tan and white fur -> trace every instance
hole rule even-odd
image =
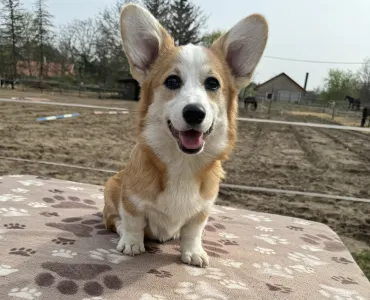
[[[105,186],[105,196],[104,219],[107,228],[118,233],[120,237],[117,250],[127,255],[135,255],[145,252],[144,237],[164,242],[180,236],[181,259],[185,263],[203,267],[209,264],[208,256],[202,246],[202,233],[213,204],[218,194],[219,184],[224,174],[220,161],[227,159],[234,145],[236,137],[237,98],[238,90],[247,85],[263,53],[267,41],[268,27],[264,18],[259,15],[252,15],[240,21],[229,31],[218,39],[209,49],[192,44],[177,47],[169,34],[147,10],[135,4],[129,4],[122,7],[120,21],[123,47],[129,62],[132,75],[141,85],[140,113],[137,142],[124,169],[108,180]]]

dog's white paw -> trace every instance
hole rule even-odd
[[[117,251],[121,252],[126,255],[134,256],[145,252],[145,249],[143,241],[137,241],[129,239],[125,238],[127,237],[123,237],[119,240],[116,250],[117,248]]]
[[[204,250],[202,247],[198,247],[194,248],[186,248],[182,249],[181,254],[181,258],[183,262],[187,264],[201,267],[205,267],[209,265],[209,259],[208,255]]]

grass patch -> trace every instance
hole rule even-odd
[[[352,254],[357,263],[363,271],[367,278],[370,280],[370,250],[366,250],[368,249],[353,253]]]

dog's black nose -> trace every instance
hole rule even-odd
[[[205,110],[203,106],[199,104],[189,104],[184,107],[183,112],[183,117],[186,122],[190,125],[198,125],[202,123],[205,118],[206,114]]]

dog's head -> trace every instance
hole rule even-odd
[[[141,87],[140,134],[157,155],[164,156],[170,153],[198,154],[202,153],[208,157],[219,158],[226,155],[234,145],[236,133],[237,99],[238,90],[249,83],[253,72],[263,53],[267,39],[268,27],[264,18],[259,15],[252,15],[236,24],[232,29],[218,39],[209,49],[191,44],[183,46],[176,47],[174,41],[170,35],[146,9],[134,4],[129,4],[122,7],[120,20],[124,51],[129,61],[133,77],[139,82]]]

